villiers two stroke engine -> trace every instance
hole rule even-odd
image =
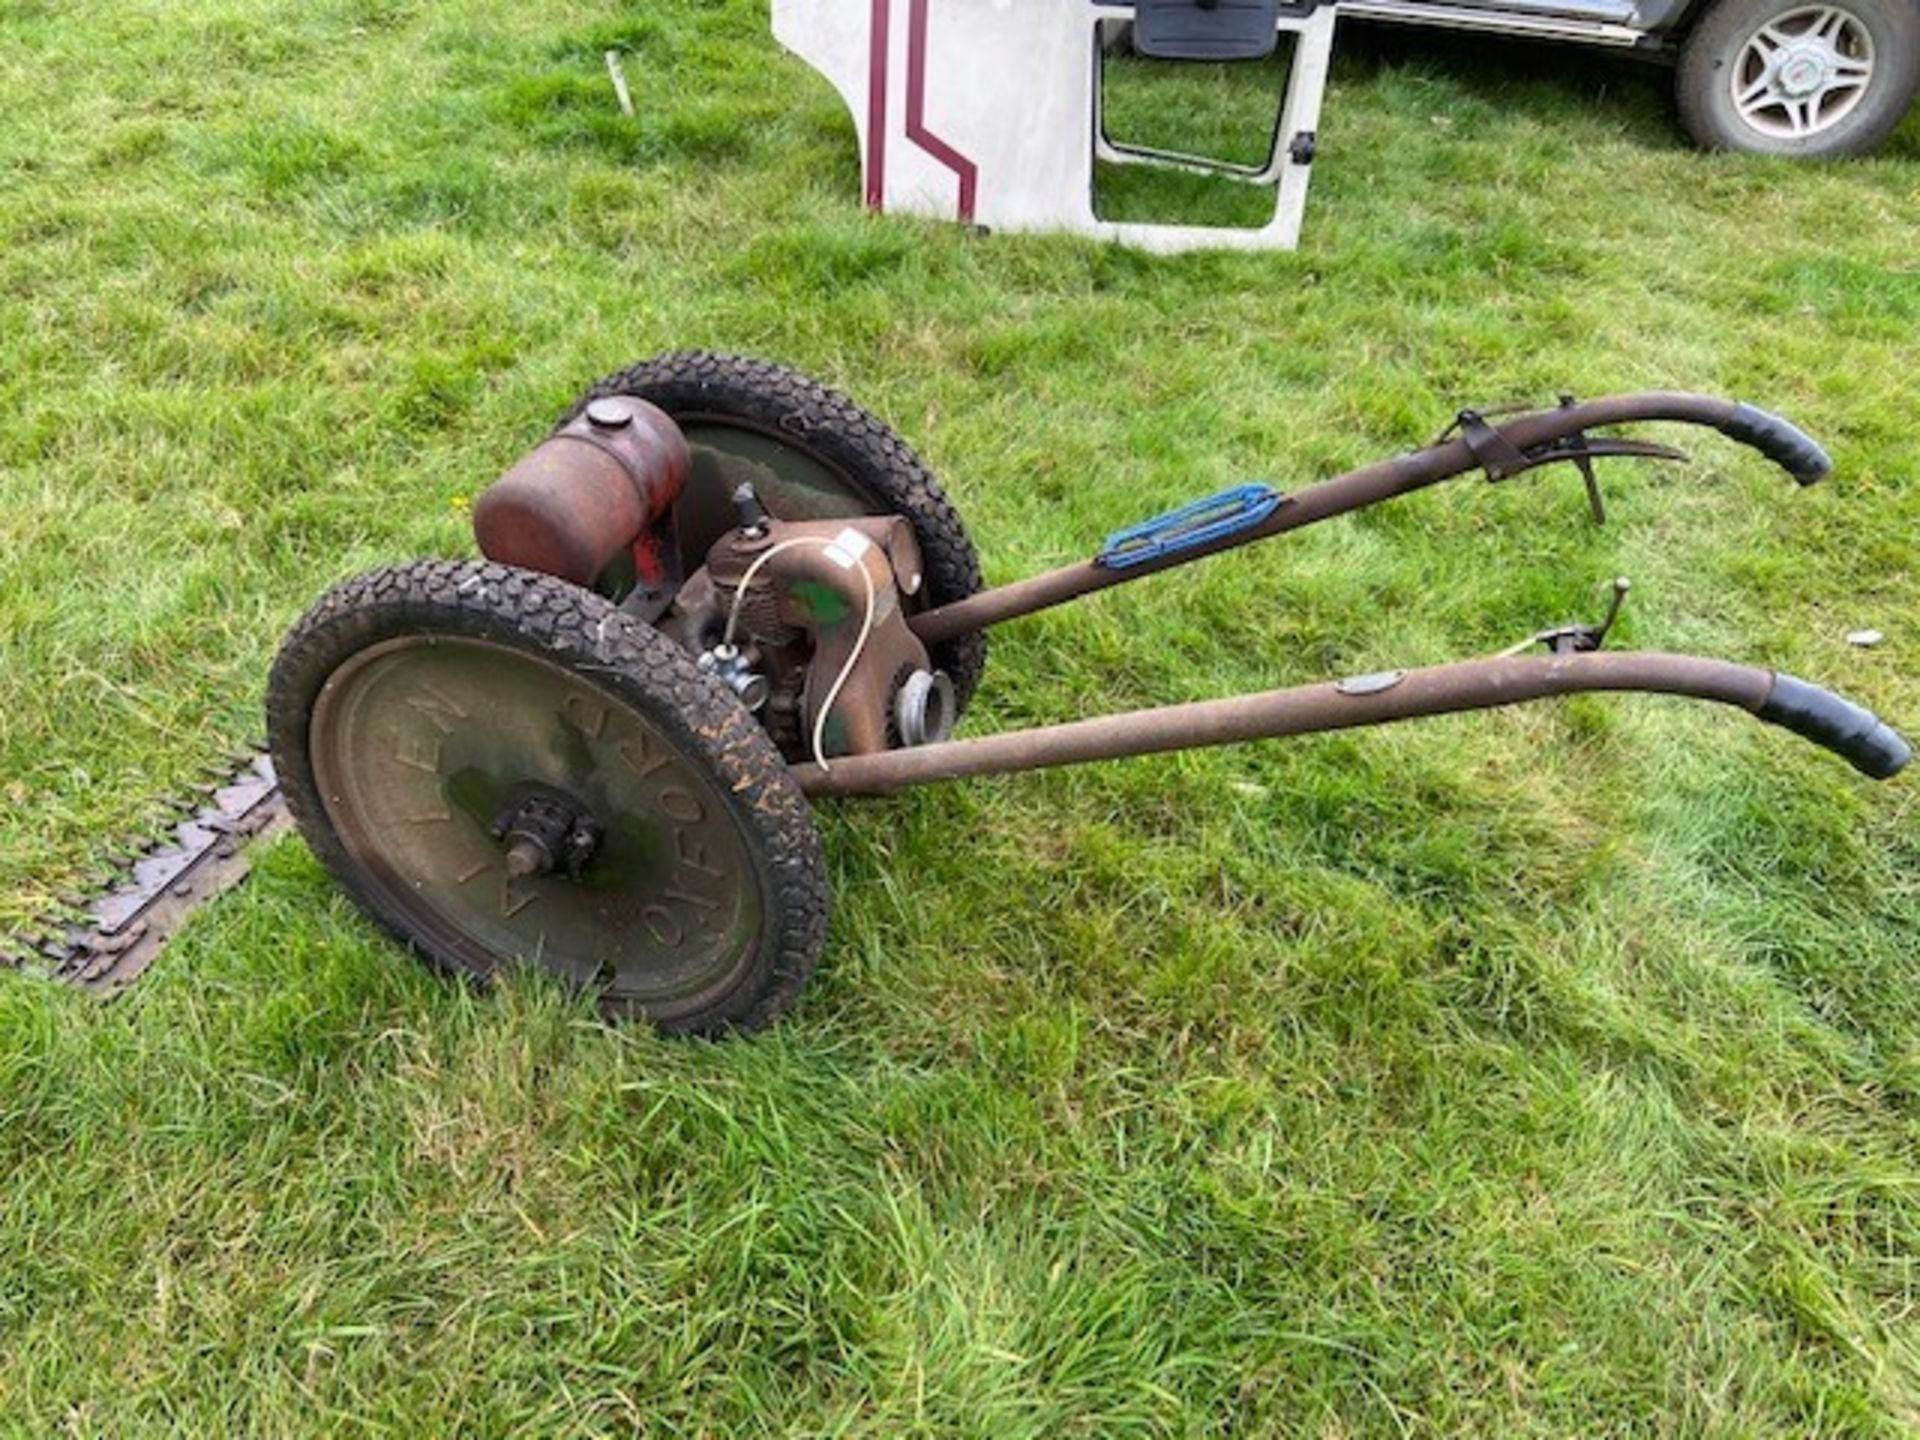
[[[687,574],[675,515],[691,465],[685,437],[663,410],[634,396],[595,399],[490,487],[473,506],[475,537],[487,558],[592,587],[613,572],[632,574],[622,607],[678,642],[756,714],[787,760],[828,763],[830,756],[868,753],[947,739],[956,717],[955,685],[908,626],[906,606],[925,589],[925,565],[912,522],[899,514],[816,520],[782,520],[771,515],[748,480],[730,495],[735,520]]]
[[[838,521],[784,522],[767,517],[748,487],[737,496],[743,524],[715,544],[704,567],[685,584],[660,628],[696,654],[701,667],[719,676],[754,710],[788,759],[826,763],[829,755],[864,754],[947,739],[954,723],[954,686],[907,624],[905,606],[924,586],[923,561],[910,524],[899,515]]]

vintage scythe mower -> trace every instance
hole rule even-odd
[[[1829,748],[1871,777],[1889,778],[1911,758],[1907,743],[1868,711],[1798,678],[1711,658],[1601,651],[1610,622],[1552,628],[1497,656],[955,741],[949,735],[982,675],[987,627],[1475,471],[1499,481],[1560,461],[1581,471],[1599,515],[1592,462],[1603,457],[1685,458],[1669,447],[1589,432],[1625,422],[1666,421],[1709,427],[1756,449],[1805,485],[1828,474],[1827,454],[1789,422],[1746,405],[1677,392],[1632,394],[1489,419],[1469,411],[1435,445],[1294,492],[1244,485],[1115,533],[1092,559],[1006,586],[983,590],[973,543],[934,479],[900,438],[839,395],[769,363],[683,352],[647,362],[594,386],[560,425],[473,505],[479,562],[420,562],[370,573],[334,588],[290,632],[272,672],[267,709],[273,762],[294,818],[325,866],[371,915],[434,964],[478,977],[526,960],[596,992],[608,1013],[645,1016],[664,1030],[710,1032],[762,1026],[793,1002],[825,942],[827,883],[810,798],[884,793],[915,784],[1488,708],[1579,691],[1647,691],[1731,704]]]

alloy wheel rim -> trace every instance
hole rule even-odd
[[[1844,121],[1863,101],[1875,73],[1874,45],[1866,25],[1852,12],[1829,4],[1792,10],[1770,20],[1749,37],[1731,69],[1729,83],[1733,106],[1746,125],[1769,138],[1796,141],[1822,134]]]

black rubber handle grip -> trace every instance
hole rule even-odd
[[[1870,711],[1816,685],[1785,674],[1776,674],[1770,694],[1756,713],[1759,718],[1781,726],[1839,754],[1863,774],[1875,779],[1887,779],[1899,772],[1912,758],[1911,746],[1900,734]]]
[[[1785,418],[1743,403],[1737,405],[1731,417],[1719,427],[1724,434],[1756,449],[1782,467],[1801,485],[1810,485],[1825,478],[1832,470],[1832,459],[1821,445]]]

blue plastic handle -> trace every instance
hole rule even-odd
[[[1247,484],[1233,487],[1109,535],[1094,563],[1110,569],[1125,569],[1182,552],[1257,526],[1276,510],[1286,497],[1269,485]]]

